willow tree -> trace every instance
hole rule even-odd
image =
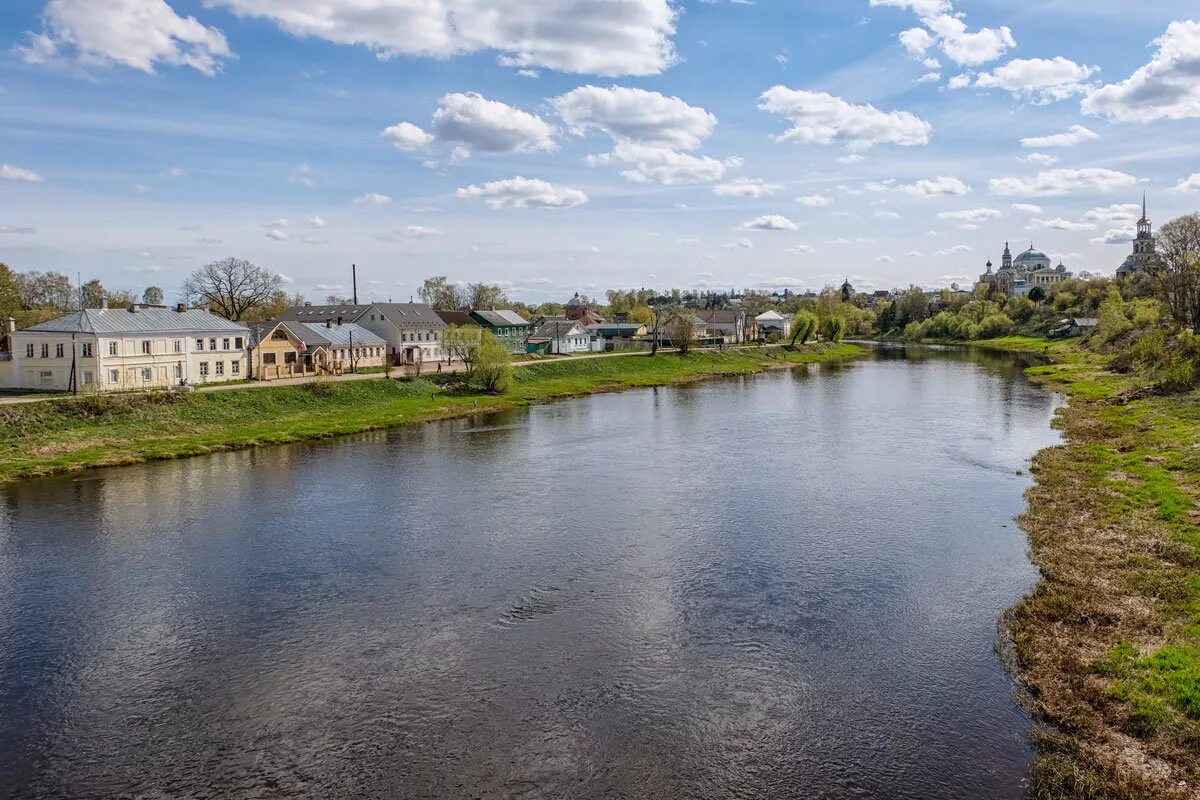
[[[482,330],[479,342],[474,351],[473,362],[473,379],[484,392],[501,394],[507,391],[511,383],[512,371],[511,355],[506,345],[489,331]]]
[[[818,324],[818,318],[812,312],[803,310],[796,313],[792,325],[792,337],[790,346],[794,348],[799,340],[799,345],[804,345],[807,341],[815,332]]]

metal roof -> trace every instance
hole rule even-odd
[[[568,321],[552,320],[545,323],[534,332],[534,338],[559,338],[572,335],[588,335],[586,330],[578,321]],[[578,333],[574,332],[578,327]]]
[[[435,314],[440,318],[448,325],[479,327],[479,323],[471,316],[470,312],[457,310],[435,310]]]
[[[483,320],[488,324],[494,326],[529,326],[531,323],[518,315],[516,312],[509,310],[473,310],[471,313]]]
[[[441,320],[430,306],[420,303],[373,303],[354,305],[350,304],[315,306],[298,306],[287,309],[280,315],[281,319],[294,321],[323,323],[328,319],[336,319],[341,316],[344,321],[360,322],[363,315],[369,312],[377,314],[397,327],[409,329],[419,328],[438,329],[446,327],[446,323]]]
[[[190,309],[186,311],[178,311],[171,308],[139,308],[132,312],[128,308],[88,309],[70,313],[24,329],[31,332],[114,334],[224,332],[249,334],[247,325],[230,321],[202,309]]]
[[[345,323],[338,325],[327,326],[323,323],[300,323],[295,326],[303,330],[297,330],[293,327],[293,332],[300,334],[308,345],[316,340],[332,346],[349,346],[352,337],[354,345],[368,346],[387,345],[386,341],[378,335],[355,323]]]

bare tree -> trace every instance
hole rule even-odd
[[[241,320],[247,313],[271,302],[283,282],[279,275],[242,259],[230,257],[206,265],[198,269],[189,276],[182,287],[181,294],[192,304],[209,307],[217,313],[231,320]]]
[[[446,276],[436,276],[425,279],[418,291],[419,296],[423,302],[435,309],[442,310],[454,310],[468,304],[467,298],[458,286],[450,282]]]
[[[494,309],[507,305],[508,301],[505,292],[500,286],[483,283],[471,283],[466,288],[465,306],[469,309]]]
[[[1168,222],[1160,230],[1157,250],[1164,264],[1159,276],[1160,291],[1175,321],[1182,326],[1190,327],[1194,333],[1200,334],[1200,213],[1193,213]]]

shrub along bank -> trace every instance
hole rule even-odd
[[[323,381],[305,385],[250,388],[220,392],[99,395],[0,407],[0,482],[85,468],[202,454],[214,451],[338,435],[510,408],[567,397],[640,386],[663,385],[725,375],[746,374],[797,364],[851,357],[859,351],[854,345],[821,344],[789,350],[775,348],[695,352],[687,356],[668,353],[554,361],[513,368],[507,393],[488,393],[478,383],[491,375],[456,386],[457,375],[445,375],[441,385],[428,378],[410,380]]]

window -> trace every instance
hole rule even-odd
[[[89,386],[94,384],[94,372],[85,370],[82,374],[83,377],[82,380],[83,385]]]
[[[182,380],[182,367],[179,363],[173,366],[173,372],[175,380]]]
[[[244,341],[243,337],[235,337],[235,349],[240,350],[244,350]]]
[[[201,378],[206,378],[209,374],[209,362],[205,361],[199,363],[199,374]]]
[[[265,365],[272,365],[276,364],[276,353],[263,353],[262,358],[262,363]]]
[[[55,358],[62,358],[64,355],[64,344],[58,342],[55,346]]]
[[[225,361],[216,361],[215,364],[215,376],[224,376],[224,369]]]
[[[152,378],[152,368],[141,368],[141,377],[143,381],[150,381]]]
[[[83,343],[81,346],[81,350],[82,356],[87,357],[91,357],[93,354],[92,343]]]
[[[211,352],[217,350],[217,340],[215,337],[209,339],[209,344],[208,348]]]
[[[230,338],[224,338],[222,341],[222,350],[230,350],[230,342],[231,342]]]
[[[231,375],[236,376],[240,375],[240,361],[232,361],[230,364]]]
[[[31,343],[26,343],[26,357],[32,358],[34,355],[34,345]]]
[[[109,383],[115,384],[120,382],[120,374],[119,370],[115,369],[110,369],[108,372]]]
[[[152,350],[150,340],[143,340],[141,343],[141,354],[151,354]]]
[[[173,340],[173,352],[177,353],[181,353],[183,350],[182,344],[182,340]]]
[[[49,345],[45,343],[41,344],[40,353],[41,358],[49,358]]]
[[[44,387],[53,385],[53,372],[49,371],[39,371],[38,375],[39,381],[39,385]]]
[[[108,344],[108,356],[118,356],[118,341],[110,341]]]
[[[204,351],[204,340],[199,338],[196,341],[196,351]]]
[[[294,352],[286,352],[284,355],[284,362],[287,364],[292,364],[296,363],[297,359],[297,354]]]

